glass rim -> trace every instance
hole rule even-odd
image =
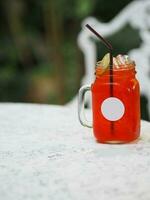
[[[106,71],[111,71],[109,70],[118,71],[125,71],[135,69],[135,64],[134,63],[130,64],[132,63],[128,64],[125,64],[119,65],[119,68],[114,67],[117,65],[113,65],[113,67],[111,70],[109,66]],[[95,70],[96,71],[100,70],[99,69],[99,67],[101,71],[102,67],[101,69],[102,66],[100,65],[96,67]]]
[[[131,73],[129,72],[134,73],[136,73],[135,66],[135,64],[126,64],[127,67],[122,67],[121,66],[125,66],[124,65],[120,65],[120,67],[120,68],[117,69],[116,67],[114,70],[114,67],[112,71],[113,71],[111,75],[110,72],[111,69],[108,68],[107,70],[101,73],[101,69],[98,70],[98,66],[95,70],[95,75],[98,79],[99,77],[112,76],[117,76],[119,72],[124,73],[121,75],[125,74],[124,75],[127,73]]]

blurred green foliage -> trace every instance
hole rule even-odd
[[[84,73],[84,68],[83,55],[77,45],[77,36],[81,28],[81,23],[84,18],[88,16],[94,16],[102,22],[106,22],[110,20],[128,4],[132,0],[118,0],[114,1],[110,0],[71,0],[73,1],[65,0],[6,0],[0,2],[0,87],[0,101],[7,102],[33,102],[46,103],[63,104],[71,100],[72,97],[77,93],[81,79]],[[139,46],[141,42],[138,32],[133,30],[128,24],[116,34],[108,38],[114,48],[114,54],[123,53],[127,53],[131,48],[135,48]],[[106,50],[101,43],[97,42],[98,55],[98,59],[103,56]],[[143,118],[148,119],[147,113],[142,111]],[[146,101],[144,98],[142,102]],[[134,35],[134,37],[129,36]]]
[[[54,0],[56,1],[48,0],[6,0],[0,2],[0,54],[0,101],[13,101],[30,102],[53,103],[63,104],[67,102],[76,94],[80,84],[81,77],[83,76],[84,70],[83,56],[78,47],[76,42],[78,34],[81,28],[81,21],[86,17],[91,15],[95,16],[102,21],[108,21],[112,18],[126,5],[131,1],[129,0],[115,1],[93,0],[95,1],[87,0]],[[120,41],[113,44],[119,45]],[[112,41],[116,41],[112,37]],[[124,45],[122,41],[122,48]],[[117,40],[120,37],[116,37]]]
[[[132,0],[118,0],[114,1],[110,0],[71,0],[73,1],[65,0],[7,0],[3,1],[0,1],[0,80],[0,101],[7,102],[29,102],[63,104],[71,100],[71,99],[77,92],[80,86],[80,82],[84,72],[83,54],[79,49],[77,45],[77,36],[81,28],[81,23],[84,18],[88,16],[94,16],[102,22],[107,22],[120,12]],[[132,48],[137,48],[141,42],[138,32],[139,31],[132,29],[128,24],[117,33],[108,38],[114,48],[114,53],[115,55],[121,52],[126,54]],[[104,55],[106,50],[102,44],[97,41],[98,59]],[[148,119],[148,115],[145,108],[142,112],[142,116],[144,119]],[[146,100],[143,96],[142,101],[145,106],[146,104]],[[134,37],[129,36],[134,35]]]

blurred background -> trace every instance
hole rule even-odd
[[[30,102],[54,104],[61,104],[63,105],[71,100],[77,93],[80,86],[81,80],[84,74],[84,61],[83,54],[77,45],[77,37],[81,29],[81,22],[88,16],[93,16],[102,22],[108,22],[120,12],[131,0],[118,0],[114,1],[98,0],[46,0],[7,0],[3,1],[0,1],[0,102]],[[128,53],[129,49],[140,47],[141,39],[137,30],[132,28],[128,25],[127,25],[117,33],[108,38],[112,44],[115,50],[114,54],[121,53],[119,52]],[[147,104],[147,100],[144,96],[141,98],[142,106],[142,118],[148,120],[149,118],[146,106]],[[103,51],[99,51],[99,58],[105,53]],[[134,38],[130,36],[134,33]],[[97,44],[97,48],[99,49],[99,44]]]

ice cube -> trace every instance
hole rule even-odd
[[[132,61],[128,55],[124,55],[125,63],[126,64],[135,64],[135,62],[133,60]]]
[[[125,64],[125,60],[123,56],[123,55],[120,54],[116,56],[117,61],[119,65],[124,65]]]
[[[119,68],[119,65],[116,58],[114,56],[113,59],[113,64],[114,68],[118,68],[117,69]]]

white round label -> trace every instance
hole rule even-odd
[[[101,109],[101,111],[103,115],[106,119],[112,121],[116,121],[123,117],[125,111],[125,107],[123,103],[120,99],[114,97],[110,97],[106,99],[102,102]]]

